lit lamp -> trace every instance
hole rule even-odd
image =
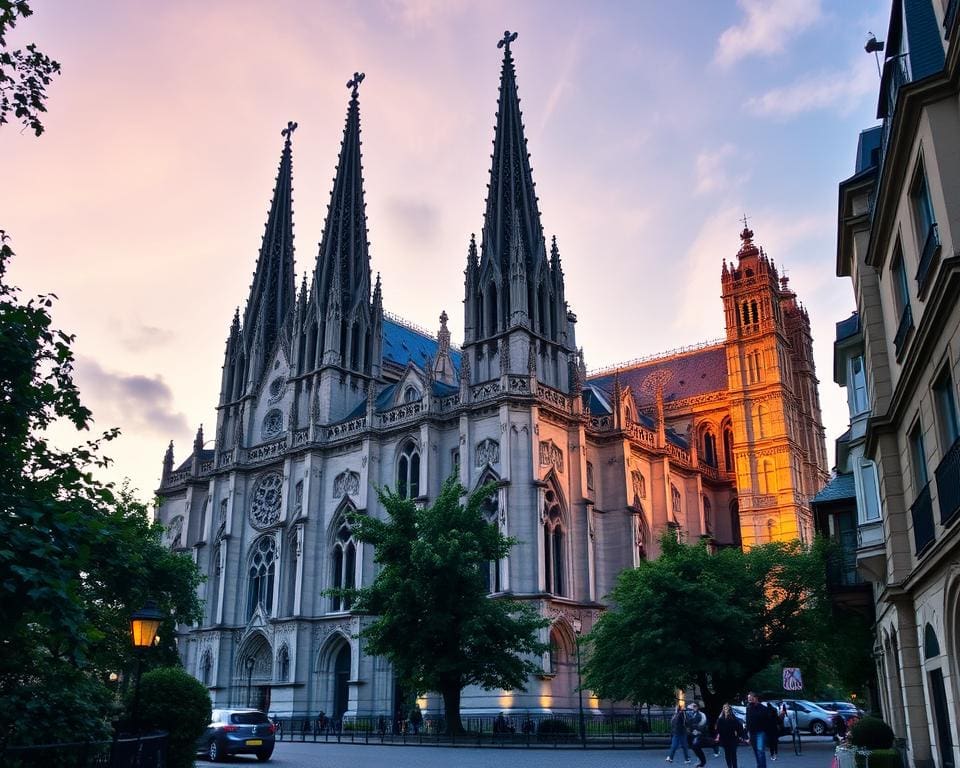
[[[143,608],[132,614],[130,618],[131,638],[137,657],[137,670],[135,680],[132,720],[134,729],[139,733],[139,688],[142,669],[142,649],[152,647],[155,643],[159,627],[163,620],[164,616],[153,601],[148,601]]]
[[[577,664],[578,686],[579,718],[579,725],[580,737],[582,745],[586,748],[585,731],[585,725],[582,694],[581,658],[580,647],[580,643],[582,628],[582,621],[578,616],[572,619],[572,626],[575,633]]]

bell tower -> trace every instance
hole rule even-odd
[[[726,348],[729,397],[734,436],[733,444],[742,541],[745,546],[776,541],[811,540],[813,528],[809,499],[818,489],[805,489],[803,481],[804,455],[800,427],[812,417],[819,421],[819,404],[814,414],[804,414],[807,409],[795,389],[794,352],[784,311],[784,298],[775,264],[754,241],[745,216],[740,248],[733,264],[723,263],[721,278],[726,330]]]

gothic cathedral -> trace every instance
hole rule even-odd
[[[311,282],[295,283],[291,187],[293,122],[287,128],[273,198],[246,309],[234,316],[227,339],[214,445],[207,449],[201,427],[189,457],[175,467],[172,443],[164,458],[158,515],[172,548],[190,552],[207,579],[201,588],[207,611],[201,624],[180,629],[183,664],[210,689],[215,706],[255,706],[279,715],[326,712],[336,718],[394,713],[403,698],[387,662],[366,654],[357,636],[365,618],[324,590],[369,583],[375,570],[371,550],[352,536],[347,512],[382,515],[375,488],[386,485],[423,504],[432,503],[444,479],[454,473],[468,490],[493,480],[499,489],[486,508],[491,522],[519,541],[508,558],[490,567],[489,592],[532,602],[551,623],[542,636],[552,649],[524,691],[464,690],[463,713],[514,710],[561,712],[577,709],[574,626],[589,632],[620,572],[658,554],[658,538],[665,531],[720,548],[812,536],[810,500],[828,479],[808,315],[745,225],[735,262],[721,268],[726,339],[588,376],[575,333],[577,319],[565,300],[564,274],[556,238],[545,240],[519,108],[511,35],[505,36],[489,190],[480,242],[471,236],[466,257],[463,346],[453,347],[443,312],[436,337],[384,313],[379,277],[372,282],[361,166],[359,88],[364,75],[354,75],[331,201]]]

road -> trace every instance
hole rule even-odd
[[[511,765],[526,768],[578,768],[582,766],[593,768],[664,768],[665,749],[646,749],[584,750],[577,748],[461,748],[420,746],[386,746],[353,744],[281,742],[277,744],[272,761],[264,765],[279,768],[346,768],[354,766],[365,768],[484,768],[506,768]],[[833,743],[829,737],[804,737],[802,755],[796,756],[786,738],[781,742],[779,761],[767,761],[767,768],[829,768],[833,753]],[[754,768],[755,762],[748,746],[739,750],[739,768]],[[725,768],[723,757],[715,758],[707,750],[707,768]],[[260,765],[253,757],[236,757],[232,765]],[[672,768],[686,768],[679,753]],[[197,761],[198,768],[210,765],[204,761]]]

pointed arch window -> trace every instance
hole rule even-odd
[[[760,494],[771,494],[776,493],[777,489],[776,469],[774,463],[769,459],[764,459],[761,464],[760,471],[758,472],[759,490]]]
[[[755,438],[763,438],[767,436],[768,424],[768,408],[761,404],[756,406],[755,415]]]
[[[704,460],[707,465],[716,468],[718,464],[716,438],[712,430],[708,428],[704,433],[703,438],[703,444]]]
[[[723,431],[723,444],[725,468],[727,472],[735,472],[735,467],[733,448],[733,432],[731,426],[726,426]]]
[[[258,539],[253,545],[248,573],[248,609],[247,618],[251,617],[259,606],[263,606],[264,611],[270,616],[273,608],[273,599],[276,558],[276,538],[272,535],[266,535]]]
[[[404,390],[403,395],[403,399],[404,403],[410,403],[415,402],[421,399],[421,395],[417,388],[409,384]]]
[[[556,493],[552,488],[545,491],[543,536],[544,540],[544,562],[545,588],[546,592],[557,595],[566,595],[565,562],[565,533],[563,516],[560,504]]]
[[[356,553],[357,547],[350,524],[344,516],[336,530],[333,543],[331,560],[333,565],[332,582],[334,589],[343,589],[348,590],[356,588]],[[351,600],[349,596],[333,595],[332,600],[332,611],[345,611],[351,608]]]
[[[500,572],[501,560],[490,560],[485,567],[481,566],[481,574],[486,592],[490,594],[497,593],[502,591]],[[484,501],[481,509],[484,517],[488,524],[499,530],[499,506],[497,495],[493,494]]]
[[[418,447],[412,440],[408,440],[402,447],[397,466],[397,493],[402,498],[409,498],[416,499],[419,495],[420,455]]]
[[[671,499],[673,516],[675,521],[678,522],[682,511],[682,504],[680,491],[675,485],[671,483]]]

